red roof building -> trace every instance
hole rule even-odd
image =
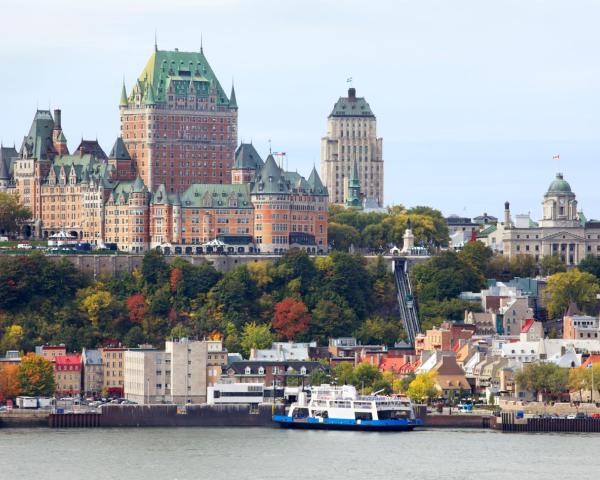
[[[54,372],[56,391],[57,396],[76,396],[81,393],[82,379],[82,362],[80,354],[69,354],[55,357]]]

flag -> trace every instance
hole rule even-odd
[[[354,78],[350,77],[348,78],[347,79],[347,83],[350,83],[354,80],[352,79]]]
[[[554,154],[552,158],[554,160],[560,160],[560,155],[558,154]]]

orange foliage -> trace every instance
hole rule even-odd
[[[20,390],[19,381],[17,376],[18,366],[11,364],[6,365],[0,365],[0,402],[4,402],[8,399],[13,399],[20,394]]]
[[[298,334],[304,332],[307,328],[312,317],[308,312],[306,305],[301,301],[294,300],[293,298],[286,298],[275,305],[275,314],[272,323],[274,329],[282,339],[291,340]]]
[[[130,321],[137,324],[141,324],[143,319],[147,312],[147,306],[145,297],[141,294],[136,294],[129,297],[127,301],[127,307],[129,315]]]
[[[179,284],[183,279],[183,273],[181,269],[179,268],[173,268],[171,272],[170,281],[171,290],[174,294],[175,293],[177,289]]]

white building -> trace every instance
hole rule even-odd
[[[147,349],[132,349],[125,351],[124,358],[124,393],[126,398],[139,404],[143,404],[170,403],[171,399],[170,395],[171,371],[170,357],[163,351],[149,348]]]
[[[302,361],[310,360],[310,348],[316,348],[316,342],[307,343],[285,342],[273,342],[270,349],[252,349],[251,351],[249,360],[289,361],[291,360]]]
[[[207,388],[207,403],[212,405],[225,404],[258,404],[263,402],[264,398],[264,385],[260,383],[244,383],[220,382]]]

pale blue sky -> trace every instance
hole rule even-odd
[[[378,119],[378,130],[384,141],[386,204],[431,205],[446,213],[502,215],[503,202],[510,199],[514,213],[532,212],[533,218],[540,218],[542,195],[558,169],[566,174],[587,217],[600,217],[600,194],[597,177],[600,148],[600,64],[598,60],[600,2],[589,0],[410,0],[320,0],[153,0],[54,1],[2,0],[0,106],[0,136],[5,144],[19,142],[29,127],[35,108],[62,107],[64,129],[72,149],[82,138],[98,138],[107,152],[118,133],[118,102],[123,75],[129,89],[153,50],[155,28],[160,49],[198,50],[202,33],[206,56],[227,91],[235,77],[241,139],[253,141],[263,155],[271,138],[274,150],[287,151],[289,166],[305,174],[319,158],[320,139],[326,132],[326,118],[337,98],[346,93],[346,78],[352,76],[358,95],[366,97]],[[554,152],[561,155],[560,165],[551,159]]]

